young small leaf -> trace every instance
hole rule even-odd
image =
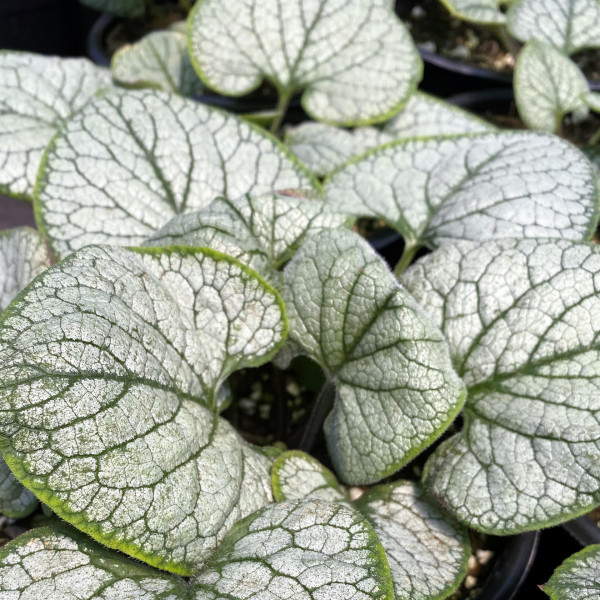
[[[186,38],[184,34],[173,31],[156,31],[145,36],[137,43],[122,47],[113,57],[111,63],[111,69],[113,77],[118,83],[133,87],[152,87],[166,91],[188,96],[201,93],[203,86],[192,66],[188,55]]]
[[[442,444],[429,459],[424,477],[427,485],[457,517],[479,531],[507,534],[553,525],[582,514],[600,502],[600,343],[600,251],[596,245],[556,239],[502,240],[478,245],[463,243],[445,247],[415,263],[401,280],[445,333],[455,366],[468,388],[463,431]]]
[[[75,530],[66,526],[55,525],[29,531],[0,550],[0,598],[8,600],[61,600],[65,599],[90,600],[127,600],[135,598],[146,600],[192,600],[183,580],[166,573],[158,571],[101,546]]]
[[[234,200],[219,197],[202,210],[175,217],[144,244],[150,246],[182,245],[191,246],[209,246],[232,256],[268,277],[290,259],[306,237],[323,230],[349,227],[354,220],[346,214],[333,209],[319,198],[313,198],[308,191],[288,190],[255,197],[247,196]]]
[[[257,275],[233,259],[207,249],[123,249],[112,247],[87,247],[40,275],[0,319],[0,449],[13,472],[61,517],[106,544],[167,570],[187,574],[207,556],[235,521],[270,502],[269,460],[246,444],[226,421],[214,414],[218,406],[218,388],[233,370],[266,362],[277,351],[287,332],[281,297]]]
[[[456,589],[466,574],[466,565],[470,552],[468,532],[449,515],[430,502],[419,485],[409,481],[399,481],[373,488],[352,503],[348,502],[333,475],[314,458],[301,452],[293,451],[284,453],[275,461],[272,474],[274,495],[278,499],[320,498],[348,504],[362,512],[374,528],[386,552],[394,585],[395,600],[436,600],[444,598]]]
[[[416,91],[411,97],[402,111],[380,128],[364,127],[349,131],[324,124],[307,122],[287,130],[285,141],[290,150],[317,176],[325,176],[352,158],[380,145],[397,140],[409,138],[485,132],[494,131],[494,127],[482,119],[438,99]]]
[[[575,117],[581,119],[587,117],[588,109],[583,97],[589,92],[586,78],[574,62],[553,47],[537,41],[531,41],[521,50],[515,69],[514,79],[515,97],[520,117],[532,129],[551,132],[559,131],[563,117],[568,113],[574,113]]]
[[[272,470],[272,483],[274,496],[277,501],[298,500],[308,498],[348,504],[348,500],[339,485],[334,475],[309,454],[299,451],[289,451],[281,454],[274,462]]]
[[[460,409],[464,400],[464,387],[452,368],[445,342],[439,330],[431,324],[409,294],[400,288],[384,263],[361,237],[350,232],[332,231],[311,237],[284,270],[284,297],[290,321],[290,338],[321,365],[336,388],[335,405],[325,421],[327,444],[337,472],[347,483],[371,483],[393,473],[441,434]]]
[[[13,299],[34,277],[48,268],[52,264],[47,245],[35,230],[27,228],[19,228],[0,232],[0,313],[4,310]],[[0,513],[13,518],[22,517],[31,513],[37,505],[37,500],[33,494],[22,486],[14,476],[2,458],[0,456]]]
[[[591,237],[597,221],[597,202],[596,175],[586,159],[577,149],[557,137],[529,132],[502,132],[490,134],[442,139],[409,140],[372,151],[356,162],[350,163],[334,173],[326,183],[325,192],[328,204],[359,216],[372,217],[383,220],[399,231],[409,247],[427,246],[434,247],[459,240],[484,241],[494,237],[536,237],[547,236],[579,239]]]
[[[466,21],[478,24],[495,25],[502,25],[506,22],[506,17],[500,9],[500,5],[503,0],[440,0],[445,7],[454,15],[459,18]]]
[[[534,39],[552,46],[564,54],[569,55],[586,48],[600,47],[600,0],[516,0],[511,6],[507,15],[507,24],[510,31],[516,38],[523,42],[527,42]]]
[[[390,0],[348,0],[342,5],[333,0],[260,0],[234,0],[224,3],[219,0],[203,0],[196,4],[188,20],[188,34],[192,60],[199,74],[208,86],[224,94],[235,95],[246,94],[259,87],[263,79],[269,80],[277,89],[283,102],[304,89],[303,104],[307,112],[316,119],[345,125],[371,123],[389,118],[405,104],[422,76],[422,63],[408,31],[394,13]]]
[[[115,245],[133,245],[141,243],[176,215],[202,208],[221,195],[233,199],[249,194],[262,194],[276,189],[311,188],[314,183],[301,165],[292,159],[281,145],[263,131],[235,117],[179,96],[152,90],[139,90],[110,95],[91,102],[69,122],[49,147],[38,182],[37,199],[40,218],[58,255],[63,256],[90,243],[109,243]]]
[[[98,68],[86,59],[65,59],[18,52],[2,51],[0,55],[0,165],[0,193],[28,200],[33,198],[34,186],[44,150],[52,138],[70,116],[76,112],[102,89],[112,86],[110,74],[106,69]]]
[[[420,485],[407,481],[400,481],[378,486],[368,491],[353,504],[365,515],[374,528],[386,552],[394,584],[395,600],[439,600],[448,596],[458,587],[466,574],[470,548],[468,532],[447,513],[428,500]]]
[[[600,545],[590,545],[565,560],[554,572],[547,584],[542,587],[543,591],[553,600],[594,600],[600,596]]]
[[[96,10],[109,13],[118,17],[131,18],[141,17],[145,14],[147,7],[147,0],[79,0],[84,4]]]

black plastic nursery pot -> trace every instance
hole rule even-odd
[[[469,91],[512,86],[512,74],[504,73],[470,64],[466,62],[451,58],[430,50],[419,48],[419,52],[424,62],[424,76],[420,86],[421,90],[440,96],[445,97]],[[413,8],[418,4],[418,0],[396,0],[396,12],[401,19],[406,20]]]
[[[447,101],[452,104],[468,111],[484,117],[488,116],[508,117],[512,116],[517,117],[513,88],[500,87],[491,89],[472,91],[458,94],[448,97]]]
[[[528,591],[522,588],[534,563],[539,546],[540,532],[534,531],[501,539],[502,548],[493,567],[482,588],[480,593],[476,596],[477,600],[515,600],[527,597]],[[519,595],[520,590],[524,591],[523,596]]]
[[[509,89],[512,85],[512,76],[461,62],[427,50],[418,49],[424,62],[424,76],[420,88],[424,91],[440,96],[445,97],[464,92],[475,90],[486,90],[503,86]]]
[[[5,49],[27,51],[50,55],[71,56],[80,56],[84,54],[86,34],[89,28],[86,26],[89,13],[79,4],[78,0],[0,0],[0,48]]]
[[[589,516],[585,515],[572,521],[565,523],[562,527],[578,542],[583,546],[595,544],[600,544],[600,524]]]

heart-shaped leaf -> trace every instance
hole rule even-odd
[[[79,0],[84,4],[98,11],[109,13],[118,17],[131,18],[141,17],[145,14],[147,7],[147,0]]]
[[[421,246],[434,247],[459,240],[483,241],[496,237],[562,237],[572,239],[589,238],[594,231],[598,216],[596,176],[587,160],[577,149],[557,137],[529,132],[503,132],[499,133],[441,139],[411,140],[397,143],[372,151],[356,162],[350,163],[332,175],[325,185],[326,200],[337,208],[341,208],[356,215],[381,219],[399,231],[404,237],[406,244],[405,256],[409,256]]]
[[[111,70],[114,78],[118,83],[134,87],[152,87],[187,96],[201,93],[203,86],[191,64],[187,50],[187,42],[184,34],[174,31],[157,31],[147,35],[135,44],[124,46],[113,56],[111,63]]]
[[[411,297],[400,287],[384,263],[361,237],[351,232],[332,231],[318,234],[307,241],[284,271],[284,298],[290,321],[290,339],[296,343],[325,370],[330,384],[336,387],[335,404],[325,422],[327,444],[337,472],[347,483],[371,483],[393,473],[439,436],[461,408],[464,398],[464,387],[453,370],[442,334],[430,322]]]
[[[373,529],[357,511],[345,506],[311,500],[303,502],[285,502],[266,507],[235,525],[219,547],[188,585],[178,578],[147,567],[106,549],[63,526],[33,530],[0,550],[0,595],[15,600],[73,598],[80,600],[127,600],[135,598],[146,600],[201,600],[263,598],[302,598],[308,600],[336,599],[371,600],[394,600],[393,591],[385,554]]]
[[[600,250],[595,245],[562,240],[501,240],[480,245],[465,243],[445,247],[415,263],[401,280],[441,327],[451,348],[454,363],[468,388],[463,431],[442,444],[427,463],[425,478],[427,485],[457,517],[478,530],[506,534],[548,526],[576,517],[600,502],[600,342]]]
[[[348,506],[315,500],[276,503],[239,523],[208,561],[192,584],[197,593],[195,600],[219,600],[225,597],[231,600],[245,600],[264,592],[266,598],[302,598],[308,600],[346,600],[394,600],[394,594],[388,565],[383,548],[371,526],[359,513]]]
[[[110,547],[118,548],[153,565],[187,575],[206,556],[235,522],[270,501],[269,460],[246,444],[227,422],[216,416],[219,384],[235,369],[264,363],[276,352],[287,332],[281,297],[257,275],[233,259],[207,249],[126,249],[90,246],[40,275],[0,318],[0,450],[16,476],[60,516]]]
[[[18,52],[0,52],[0,166],[0,193],[24,199],[32,199],[35,182],[44,150],[52,138],[68,118],[82,107],[101,89],[112,86],[109,71],[97,67],[85,59],[65,59]]]
[[[552,600],[593,600],[600,596],[600,545],[590,545],[564,561],[554,572],[551,578],[542,589]]]
[[[406,106],[392,119],[381,128],[363,127],[351,131],[320,123],[309,122],[287,129],[285,141],[290,150],[317,176],[326,176],[352,158],[380,145],[397,140],[409,138],[487,132],[495,130],[491,124],[471,114],[434,97],[417,91],[410,98]]]
[[[311,188],[314,182],[301,165],[281,145],[262,130],[235,117],[179,96],[152,90],[141,90],[109,95],[91,102],[69,122],[49,147],[38,183],[37,198],[40,219],[58,255],[63,257],[86,244],[106,242],[119,245],[140,244],[176,215],[202,208],[221,195],[233,199],[249,194],[262,194],[274,189]]]
[[[0,313],[4,310],[12,300],[34,277],[48,268],[52,262],[46,244],[35,230],[28,228],[19,228],[0,232]],[[37,500],[33,494],[22,486],[14,476],[2,458],[0,456],[0,513],[13,518],[22,517],[31,513],[37,505]]]
[[[466,574],[466,565],[470,552],[469,538],[466,529],[454,521],[451,517],[429,501],[419,485],[408,481],[399,481],[373,488],[352,503],[348,502],[332,473],[309,455],[297,451],[283,453],[273,464],[273,490],[276,498],[282,500],[288,499],[319,498],[352,505],[365,515],[374,528],[386,552],[394,585],[395,600],[431,600],[445,598],[456,589]]]
[[[278,89],[281,105],[285,105],[293,94],[304,90],[303,105],[307,112],[316,119],[342,124],[363,124],[385,120],[402,108],[422,77],[422,63],[408,31],[395,15],[390,0],[348,0],[341,5],[337,0],[248,0],[204,0],[195,5],[188,22],[188,34],[193,63],[200,76],[208,86],[224,94],[237,96],[248,93],[260,86],[263,79],[270,81]]]
[[[585,48],[600,47],[600,0],[516,0],[509,10],[507,16],[507,23],[510,31],[515,37],[523,42],[527,42],[534,39],[548,44],[565,54],[570,55]]]
[[[470,544],[467,530],[452,519],[449,514],[428,500],[420,485],[408,481],[399,481],[375,487],[368,491],[353,504],[365,515],[376,531],[387,555],[394,584],[395,600],[412,600],[416,598],[427,600],[436,600],[447,597],[459,586],[467,572],[467,562],[470,555]]]
[[[503,25],[506,21],[506,16],[500,9],[500,4],[511,0],[440,0],[445,7],[455,16],[466,21],[478,24]]]
[[[63,525],[54,526],[31,530],[0,549],[0,597],[15,600],[56,600],[60,599],[95,600],[127,600],[137,598],[145,600],[192,600],[184,582],[176,577],[149,567],[103,547],[73,529]]]
[[[319,198],[302,191],[287,190],[256,197],[247,196],[234,200],[219,198],[202,210],[176,217],[147,241],[144,245],[159,246],[175,245],[196,246],[207,246],[232,256],[268,277],[290,259],[306,237],[320,231],[351,226],[353,219],[344,213],[337,212]]]
[[[589,90],[586,78],[574,62],[553,47],[539,41],[530,41],[521,51],[515,68],[514,81],[515,97],[521,119],[531,128],[544,131],[555,132],[560,130],[563,117],[568,113],[574,113],[575,119],[584,119],[588,113],[588,107],[584,99]]]

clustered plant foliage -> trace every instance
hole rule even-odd
[[[0,550],[0,599],[209,600],[270,599],[439,600],[453,594],[464,578],[470,553],[469,529],[503,536],[565,522],[600,504],[600,251],[591,241],[599,218],[599,196],[596,170],[581,151],[559,137],[538,131],[505,131],[415,89],[422,73],[420,58],[389,0],[228,0],[200,0],[191,11],[186,28],[152,34],[115,55],[111,73],[82,59],[58,59],[13,52],[0,53],[0,192],[33,202],[38,230],[16,229],[0,234],[0,512],[15,518],[30,515],[41,501],[53,517]],[[223,415],[233,401],[230,377],[241,370],[250,378],[269,362],[285,373],[301,355],[318,365],[325,381],[295,449],[250,443]],[[270,130],[190,98],[206,89],[229,95],[248,94],[265,80],[276,90]],[[552,599],[576,598],[591,577],[599,586],[597,549],[590,549],[563,565],[546,587]],[[405,249],[393,272],[354,228],[357,217],[386,224],[401,236]],[[296,93],[313,120],[281,133],[281,122]],[[428,457],[420,481],[396,475],[428,447]],[[571,27],[568,50],[585,44]],[[328,451],[313,452],[322,429]],[[508,15],[528,9],[526,0],[517,0]],[[130,2],[127,11],[147,4]]]
[[[570,114],[576,120],[584,120],[591,111],[600,112],[600,96],[591,90],[583,73],[571,57],[579,51],[600,47],[600,0],[485,0],[474,2],[470,0],[439,0],[454,16],[478,26],[488,27],[509,52],[519,52],[514,74],[514,90],[520,116],[527,126],[537,130],[560,132],[564,116]],[[519,51],[519,43],[525,46]]]

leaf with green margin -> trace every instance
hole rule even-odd
[[[143,37],[139,42],[121,47],[113,56],[111,63],[111,70],[114,80],[121,84],[132,87],[150,87],[187,96],[201,93],[204,88],[191,64],[187,50],[187,42],[184,34],[174,31],[155,31]]]
[[[600,545],[590,545],[565,560],[554,572],[551,578],[541,589],[553,600],[594,600],[600,597]]]
[[[480,531],[504,535],[558,524],[585,512],[600,502],[600,367],[600,250],[596,245],[557,239],[506,240],[480,244],[461,243],[443,248],[415,263],[400,280],[442,329],[450,345],[453,361],[468,389],[463,431],[443,443],[427,462],[424,477],[426,484],[459,519]]]
[[[275,498],[279,500],[310,498],[320,498],[345,503],[354,507],[364,514],[374,528],[386,552],[394,585],[395,600],[439,600],[448,596],[456,589],[466,574],[470,545],[467,530],[456,522],[444,511],[430,502],[419,485],[413,482],[401,481],[375,487],[352,503],[348,502],[333,475],[314,458],[302,452],[294,451],[282,454],[273,465],[272,482]]]
[[[273,463],[271,478],[274,497],[276,501],[299,500],[307,498],[333,502],[350,504],[344,492],[339,485],[333,473],[326,468],[312,456],[302,451],[288,451],[281,454]]]
[[[224,112],[166,92],[151,90],[138,90],[113,94],[94,100],[69,121],[47,150],[36,190],[37,221],[45,228],[56,253],[62,257],[81,247],[93,243],[109,243],[113,245],[139,245],[176,215],[205,207],[216,197],[221,195],[234,199],[250,194],[259,195],[276,189],[311,188],[316,184],[306,170],[279,142],[262,130]]]
[[[586,48],[600,47],[600,0],[517,0],[510,8],[507,14],[507,25],[511,34],[521,41],[526,42],[534,39],[552,46],[564,54],[569,55]]]
[[[370,525],[362,515],[348,506],[315,500],[306,500],[274,504],[239,523],[209,559],[192,584],[197,593],[195,600],[238,600],[270,598],[302,598],[308,600],[394,600],[392,583],[385,553],[377,536]]]
[[[246,444],[226,421],[216,415],[218,387],[234,369],[266,363],[278,349],[286,335],[287,325],[282,300],[273,288],[236,260],[206,248],[130,249],[91,246],[40,274],[0,318],[0,449],[15,475],[60,516],[108,546],[118,548],[155,566],[187,575],[200,563],[237,520],[271,501],[269,478],[270,460]]]
[[[422,62],[407,29],[394,13],[390,0],[347,0],[342,5],[336,0],[234,0],[224,3],[219,0],[199,0],[188,18],[188,40],[193,64],[206,85],[223,94],[237,96],[248,93],[258,88],[264,78],[274,84],[283,100],[300,91],[304,91],[302,102],[305,109],[313,118],[332,123],[350,125],[366,124],[385,120],[397,112],[406,102],[422,77]]]
[[[109,13],[117,17],[132,18],[141,17],[146,13],[147,7],[147,0],[80,0],[81,3],[99,11]]]
[[[454,520],[448,513],[431,502],[420,485],[409,481],[399,481],[378,486],[368,491],[354,503],[355,507],[367,517],[378,535],[387,555],[394,584],[395,600],[442,600],[456,590],[467,573],[467,564],[470,554],[470,545],[468,531]]]
[[[317,176],[326,176],[352,158],[383,144],[406,138],[451,135],[494,131],[495,127],[481,119],[444,101],[420,92],[415,92],[402,111],[380,128],[364,127],[349,131],[325,124],[307,122],[286,130],[285,143],[296,156]]]
[[[382,547],[370,524],[356,511],[347,506],[310,500],[303,502],[286,502],[268,506],[237,523],[206,563],[187,585],[181,579],[144,566],[94,543],[63,526],[33,530],[0,550],[0,597],[15,600],[29,600],[43,598],[76,598],[80,600],[122,600],[136,598],[147,600],[241,600],[265,598],[302,598],[308,600],[394,600],[388,564]]]
[[[156,570],[99,545],[75,530],[64,525],[55,526],[31,530],[0,549],[0,597],[4,600],[64,600],[68,599],[87,600],[127,600],[137,598],[145,600],[192,600],[184,581],[167,573]]]
[[[501,0],[440,0],[443,5],[449,10],[451,14],[461,19],[472,23],[490,25],[504,25],[506,21],[506,16],[500,9],[500,4],[506,3]]]
[[[347,214],[333,210],[319,197],[312,196],[309,191],[287,190],[256,197],[247,196],[234,200],[219,197],[202,210],[176,217],[149,239],[144,245],[151,246],[181,245],[188,246],[207,246],[232,256],[269,278],[273,278],[273,271],[278,269],[289,260],[307,237],[323,230],[352,227],[354,219]]]
[[[47,245],[38,233],[31,228],[23,227],[0,232],[0,312],[4,311],[13,299],[32,279],[51,265],[51,258]],[[22,486],[14,476],[2,458],[0,456],[0,513],[12,518],[24,517],[31,513],[37,505],[37,500],[33,494]]]
[[[563,117],[572,112],[578,121],[588,116],[588,108],[584,99],[589,90],[586,78],[574,62],[551,46],[534,40],[527,43],[519,55],[514,74],[514,85],[515,97],[520,117],[532,129],[550,132],[556,132],[560,130]]]
[[[99,68],[86,59],[67,59],[20,52],[0,51],[0,166],[0,193],[27,200],[32,200],[37,175],[45,148],[64,123],[102,89],[112,87],[110,73],[105,69]]]
[[[491,238],[510,237],[562,237],[570,239],[582,239],[593,235],[598,217],[598,196],[595,173],[581,152],[558,137],[531,132],[500,132],[496,133],[440,139],[436,138],[398,142],[370,152],[354,162],[349,163],[336,172],[325,182],[325,194],[328,203],[358,216],[371,217],[383,220],[402,234],[408,247],[436,246],[461,240],[485,241]]]
[[[464,386],[453,370],[444,338],[410,296],[398,284],[383,261],[359,235],[339,230],[315,235],[308,240],[284,270],[284,298],[290,324],[290,339],[295,342],[324,369],[329,380],[336,388],[335,404],[325,422],[325,432],[328,448],[335,467],[342,480],[350,484],[375,482],[395,472],[445,431],[464,403]]]

